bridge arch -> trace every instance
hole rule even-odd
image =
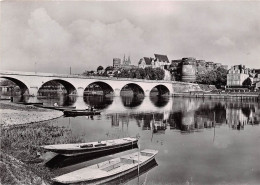
[[[120,96],[136,96],[141,94],[139,93],[143,94],[140,96],[144,96],[145,94],[145,93],[142,87],[139,85],[135,83],[129,83],[125,85],[121,88],[120,92]]]
[[[150,96],[150,100],[155,107],[161,108],[166,106],[169,102],[169,97],[163,96]]]
[[[61,84],[62,85],[63,85],[67,92],[67,94],[77,94],[77,91],[75,87],[69,82],[65,80],[59,79],[53,79],[51,80],[50,80],[42,84],[38,91],[38,93],[42,91],[43,91],[44,87],[50,85],[48,84],[52,84],[52,82]]]
[[[112,96],[114,94],[114,90],[108,83],[100,81],[96,81],[91,83],[84,89],[84,95],[97,95],[108,96]]]
[[[15,78],[3,76],[0,77],[8,80],[9,80],[13,82],[17,85],[18,85],[21,91],[21,95],[28,94],[29,94],[29,88],[27,87],[30,87],[23,82]]]
[[[168,96],[170,95],[170,91],[167,86],[160,84],[155,86],[151,89],[150,94],[150,96]]]

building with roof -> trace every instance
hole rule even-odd
[[[250,73],[253,77],[253,83],[256,83],[260,81],[260,69],[252,69],[250,72]]]
[[[243,82],[249,77],[251,78],[252,77],[250,74],[250,69],[245,67],[245,65],[234,65],[236,66],[232,66],[228,71],[227,78],[227,87],[241,87],[243,86]],[[253,77],[251,80],[252,80],[253,83]]]
[[[169,69],[169,67],[171,64],[167,56],[168,55],[154,54],[155,58],[155,59],[154,61],[158,63],[159,66],[163,69]]]
[[[149,67],[154,68],[169,69],[169,68],[171,64],[167,56],[167,55],[154,54],[155,58],[148,57],[144,57],[139,60],[138,65],[139,68],[144,68]]]
[[[256,90],[260,91],[260,81],[259,81],[254,84],[255,86],[255,90]]]
[[[140,59],[138,63],[138,67],[140,68],[153,67],[152,63],[154,62],[152,58],[146,57],[144,57]]]

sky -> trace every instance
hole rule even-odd
[[[87,70],[95,70],[99,65],[106,67],[113,64],[113,58],[123,58],[124,54],[131,57],[132,64],[137,65],[139,60],[143,57],[154,57],[154,53],[167,55],[170,60],[180,59],[184,57],[188,57],[221,63],[229,66],[241,64],[251,68],[260,68],[260,1],[247,1],[243,2],[229,1],[215,1],[211,2],[205,1],[188,1],[184,2],[178,1],[155,1],[151,2],[139,1],[94,1],[90,2],[82,1],[44,1],[18,1],[1,2],[0,65],[0,70],[24,71],[68,74],[71,68],[73,74],[80,74]]]

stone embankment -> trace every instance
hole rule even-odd
[[[0,102],[0,110],[1,120],[0,124],[5,127],[8,126],[14,126],[32,123],[48,120],[56,118],[62,116],[63,114],[61,111],[45,109],[29,105],[29,106],[8,102],[3,101],[5,102]]]
[[[220,93],[214,93],[196,92],[191,92],[187,93],[185,92],[183,93],[174,93],[173,96],[176,97],[196,98],[205,98],[214,99],[231,100],[247,100],[260,101],[260,94],[256,93]]]
[[[194,83],[175,82],[173,82],[173,91],[176,93],[182,93],[194,91],[200,91],[207,92],[215,90],[217,90],[215,86],[213,85],[198,84]]]

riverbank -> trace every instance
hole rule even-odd
[[[185,92],[181,93],[175,93],[174,92],[173,97],[179,97],[196,98],[202,98],[217,99],[221,99],[225,100],[229,99],[242,100],[249,100],[260,101],[260,94],[254,93],[216,93],[198,92]]]
[[[50,139],[54,135],[61,135],[64,131],[52,128],[46,124],[38,123],[51,119],[58,118],[64,114],[60,111],[43,109],[32,106],[17,104],[6,101],[2,101],[0,104],[0,109],[1,123],[0,121],[1,134],[0,167],[1,173],[0,177],[1,181],[0,184],[38,184],[40,185],[49,184],[48,180],[45,179],[50,179],[50,172],[42,165],[43,159],[40,158],[39,151],[39,146]]]
[[[4,127],[21,125],[33,123],[44,121],[52,119],[57,118],[63,115],[61,111],[45,109],[36,107],[35,106],[18,104],[13,103],[6,101],[2,101],[4,102],[0,102],[0,108],[1,120],[0,125]]]

